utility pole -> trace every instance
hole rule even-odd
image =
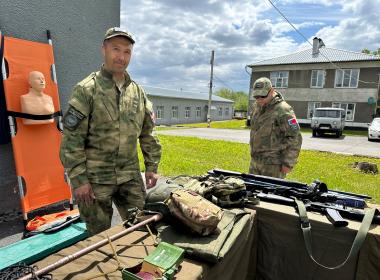
[[[213,78],[213,74],[214,56],[214,50],[212,50],[211,54],[211,58],[210,62],[211,66],[210,80],[209,87],[209,96],[208,105],[207,122],[207,127],[210,127],[211,123],[211,106],[212,96]]]

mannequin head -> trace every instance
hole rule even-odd
[[[45,89],[46,85],[44,74],[38,71],[32,71],[29,73],[29,77],[28,79],[31,89],[37,92],[41,92]]]

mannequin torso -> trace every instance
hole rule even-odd
[[[29,79],[30,89],[28,93],[20,97],[21,101],[21,109],[23,113],[38,115],[46,115],[54,113],[54,107],[52,98],[50,96],[43,93],[43,89],[45,88],[45,80],[43,74],[37,71],[32,71],[29,75]],[[43,120],[39,120],[23,119],[23,123],[27,125],[32,124],[40,124],[53,123],[54,119]]]

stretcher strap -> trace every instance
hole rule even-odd
[[[62,112],[60,111],[58,111],[52,114],[43,115],[39,115],[24,113],[11,111],[7,111],[7,114],[14,117],[27,119],[38,120],[45,120],[52,119],[59,116],[62,116]]]

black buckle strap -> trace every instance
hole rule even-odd
[[[18,118],[21,118],[35,120],[47,120],[55,118],[55,117],[62,116],[62,112],[60,111],[58,111],[52,114],[43,115],[39,115],[24,113],[21,112],[7,111],[7,114],[10,116]]]

